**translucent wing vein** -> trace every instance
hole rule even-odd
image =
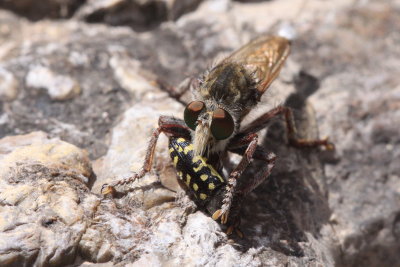
[[[253,73],[258,83],[257,88],[260,93],[260,96],[267,90],[269,86],[279,73],[290,51],[290,42],[285,38],[277,36],[263,36],[251,41],[251,42],[235,52],[223,61],[226,62],[236,62],[244,65],[249,72]]]

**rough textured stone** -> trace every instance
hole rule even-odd
[[[12,31],[8,26],[4,35],[0,38],[11,45],[5,47],[2,63],[20,83],[18,100],[0,105],[2,113],[0,136],[28,133],[33,130],[43,130],[81,147],[88,149],[92,158],[97,158],[106,153],[107,147],[106,136],[111,126],[121,113],[133,103],[140,101],[145,94],[151,94],[152,80],[146,79],[148,71],[173,84],[178,84],[185,76],[184,72],[195,73],[197,65],[187,66],[188,54],[191,48],[182,43],[182,39],[174,26],[170,25],[150,36],[145,34],[138,35],[127,28],[115,29],[97,25],[89,25],[74,21],[62,23],[42,22],[31,24],[6,14],[5,19],[10,26],[13,22],[19,26]],[[64,101],[53,101],[49,96],[48,90],[34,90],[25,83],[29,73],[38,66],[45,68],[61,77],[68,77],[69,81],[75,81],[68,87],[75,97]],[[74,82],[80,87],[82,93],[76,97]],[[54,88],[56,93],[61,89],[52,83],[50,88]],[[39,80],[47,89],[49,81]],[[22,34],[29,31],[29,36]]]
[[[82,0],[45,0],[40,2],[29,0],[4,0],[0,2],[0,8],[8,9],[28,18],[35,21],[45,18],[65,18],[70,17],[73,13],[84,1]]]
[[[204,1],[190,13],[186,7],[177,21],[171,10],[177,1],[87,1],[70,21],[39,21],[34,24],[0,9],[0,66],[14,77],[17,90],[7,89],[0,102],[0,137],[7,136],[0,141],[1,178],[0,205],[2,240],[16,240],[1,243],[1,263],[64,265],[74,262],[82,267],[97,263],[138,266],[184,265],[297,266],[396,266],[400,264],[398,256],[400,229],[399,110],[399,24],[400,1],[316,1],[290,0],[268,1]],[[272,176],[243,202],[242,229],[246,238],[226,237],[224,228],[199,209],[180,190],[168,155],[165,136],[160,138],[153,170],[145,178],[119,190],[128,190],[127,194],[118,193],[114,199],[102,198],[90,191],[98,193],[103,183],[126,177],[141,167],[148,139],[160,115],[182,116],[183,106],[174,101],[158,88],[155,78],[177,86],[188,76],[197,76],[215,61],[259,34],[277,32],[288,34],[294,38],[291,55],[280,77],[262,99],[262,103],[250,116],[250,120],[271,107],[284,103],[294,108],[300,136],[308,136],[329,135],[337,147],[336,155],[313,151],[299,150],[286,146],[283,123],[277,119],[262,133],[262,145],[279,156]],[[32,88],[26,84],[28,73],[38,65],[59,76],[69,77],[79,85],[82,92],[62,101],[51,99],[45,85],[42,89]],[[45,133],[34,133],[24,136],[9,136],[38,130],[45,131],[51,137],[58,137],[89,150],[96,176],[92,177],[87,157],[72,145],[49,139]],[[136,17],[128,16],[135,4],[137,12],[149,7],[156,13],[141,13]],[[38,233],[43,236],[55,242],[37,243]],[[257,168],[257,162],[242,178],[251,177]],[[334,163],[325,167],[326,175],[321,160]],[[108,25],[126,25],[131,27],[112,27]],[[86,24],[90,21],[108,24]],[[233,163],[239,158],[232,155]]]
[[[367,5],[362,5],[348,9],[331,22],[325,22],[330,28],[321,23],[321,29],[303,36],[304,42],[318,48],[312,53],[299,55],[308,66],[326,77],[322,82],[320,90],[312,97],[321,125],[321,130],[330,133],[337,145],[340,161],[337,165],[327,167],[328,182],[330,191],[330,206],[333,211],[331,223],[337,238],[337,264],[345,266],[394,266],[400,264],[398,254],[400,243],[395,231],[399,210],[400,174],[398,164],[400,158],[398,136],[393,130],[392,125],[398,125],[400,121],[398,108],[400,91],[399,84],[400,80],[394,67],[399,63],[394,55],[400,52],[398,47],[391,45],[399,41],[399,5],[377,2]]]
[[[3,155],[0,160],[0,197],[1,201],[0,216],[0,261],[2,266],[21,266],[25,265],[48,266],[58,266],[74,262],[78,248],[78,244],[89,223],[89,219],[94,213],[99,202],[98,198],[90,192],[87,185],[91,183],[92,173],[87,153],[74,146],[58,140],[48,139],[41,133],[34,133],[27,136],[11,137],[0,140],[0,147]]]
[[[0,67],[0,99],[3,101],[11,101],[15,99],[17,97],[18,93],[18,82],[11,72],[6,71],[8,70],[2,69]]]
[[[203,0],[188,0],[184,1],[170,0],[104,0],[100,1],[96,0],[90,0],[76,13],[75,17],[79,19],[84,20],[90,23],[94,22],[98,23],[100,22],[115,26],[124,25],[131,27],[138,31],[142,31],[152,29],[158,26],[163,22],[169,20],[175,20],[182,15],[195,9]]]
[[[5,121],[0,128],[0,136],[27,133],[33,130],[43,130],[54,136],[60,136],[65,140],[88,149],[92,157],[98,157],[106,152],[106,142],[105,138],[110,126],[130,100],[130,96],[123,90],[113,78],[113,74],[109,65],[110,55],[106,48],[92,38],[74,35],[82,30],[81,25],[73,22],[54,25],[50,22],[41,22],[32,25],[24,21],[21,24],[20,32],[30,32],[29,38],[15,34],[14,46],[19,42],[20,46],[12,49],[13,52],[7,54],[8,59],[4,58],[2,62],[14,75],[19,82],[19,95],[17,100],[0,105]],[[46,71],[48,78],[36,76],[34,71],[38,66],[43,67]],[[99,35],[99,40],[103,38],[102,27],[98,26],[93,34]],[[85,35],[90,35],[91,30],[87,27]],[[124,37],[128,38],[130,31],[125,31]],[[52,98],[61,99],[68,99],[63,101],[53,101]],[[42,89],[32,88],[31,85],[45,88]],[[113,46],[113,41],[107,41],[108,45]],[[10,41],[8,35],[4,35],[4,39]],[[14,54],[15,58],[10,58],[10,54]],[[89,106],[88,103],[97,103]]]
[[[50,70],[44,67],[40,66],[36,66],[31,69],[27,75],[26,79],[26,83],[28,87],[32,87],[40,89],[45,88],[49,95],[52,100],[65,100],[70,99],[74,97],[80,93],[80,87],[77,82],[73,80],[69,77],[55,74]]]

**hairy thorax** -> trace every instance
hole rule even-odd
[[[205,100],[210,100],[217,105],[221,105],[240,117],[244,115],[242,112],[253,107],[257,103],[258,95],[256,87],[256,82],[252,74],[248,72],[242,64],[228,62],[220,64],[209,72],[204,78],[204,80],[199,89],[200,96]]]

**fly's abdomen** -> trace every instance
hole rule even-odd
[[[225,184],[225,181],[219,173],[214,168],[214,167],[206,162],[206,158],[199,156],[194,157],[192,142],[183,138],[170,138],[169,147],[170,156],[177,171],[178,176],[188,187],[200,201],[207,201],[219,188]]]

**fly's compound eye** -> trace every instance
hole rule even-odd
[[[198,117],[205,107],[205,105],[203,102],[199,101],[193,101],[187,105],[184,111],[184,120],[187,126],[193,130],[195,130],[195,129],[197,125],[197,121]]]
[[[214,111],[212,119],[211,128],[211,132],[216,139],[218,140],[222,140],[227,138],[232,135],[234,128],[234,122],[232,116],[226,111],[223,109],[219,108]]]

